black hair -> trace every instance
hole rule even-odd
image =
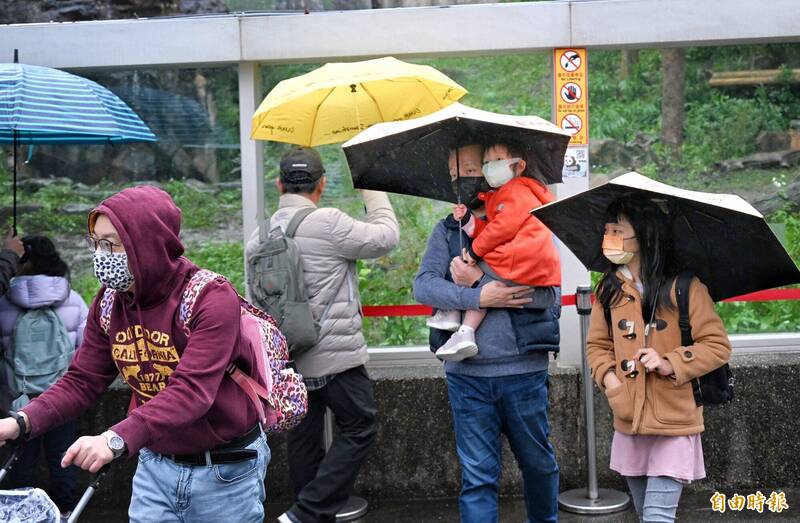
[[[287,181],[288,176],[281,172],[280,177],[283,188],[283,192],[287,194],[312,194],[318,187],[322,180],[322,176],[313,181],[309,182],[296,183]],[[303,173],[306,177],[310,176],[304,172]]]
[[[535,153],[521,143],[514,140],[486,143],[483,149],[485,151],[498,146],[505,147],[511,157],[515,157],[523,159],[526,164],[525,169],[520,176],[531,178],[539,182],[543,185],[547,185],[547,180],[543,172],[544,164]]]
[[[49,238],[42,236],[26,236],[21,239],[25,252],[18,262],[21,264],[27,264],[28,268],[27,273],[33,275],[44,275],[58,277],[69,277],[69,269],[67,265],[59,255],[54,244]]]
[[[678,273],[673,247],[673,241],[667,214],[661,210],[657,204],[643,196],[632,195],[622,197],[612,202],[607,208],[605,223],[617,223],[620,217],[624,217],[632,224],[639,247],[640,279],[643,285],[642,300],[642,312],[646,322],[650,318],[654,302],[656,310],[661,309],[673,310],[676,306],[671,299],[672,278]],[[622,293],[621,282],[616,275],[618,265],[612,264],[610,268],[606,270],[596,287],[597,298],[606,312],[606,321],[610,324],[609,309],[623,298]]]

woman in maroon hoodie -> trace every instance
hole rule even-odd
[[[10,418],[0,420],[0,443],[20,436],[34,437],[79,415],[99,399],[119,373],[134,393],[129,416],[100,435],[81,437],[69,448],[62,461],[63,467],[72,464],[93,472],[123,454],[139,456],[129,511],[130,521],[263,521],[264,479],[270,453],[253,404],[224,370],[231,361],[248,374],[255,365],[253,354],[240,339],[240,308],[237,293],[228,283],[209,282],[198,297],[189,323],[190,341],[179,324],[178,311],[184,287],[198,267],[182,255],[185,250],[179,239],[181,212],[167,193],[149,185],[123,190],[102,202],[89,216],[89,245],[94,253],[95,274],[103,285],[90,309],[83,340],[67,373],[50,389]],[[106,287],[118,291],[110,305],[103,297]]]

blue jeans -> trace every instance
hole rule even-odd
[[[522,473],[525,502],[529,522],[557,522],[559,473],[553,449],[549,441],[548,406],[548,370],[533,373],[496,377],[474,377],[447,373],[447,380],[458,454],[461,467],[461,491],[459,501],[461,523],[490,523],[498,521],[498,491],[501,468],[501,434],[505,434]]]
[[[682,483],[672,478],[661,476],[625,476],[631,493],[635,509],[640,520],[646,523],[654,523],[659,522],[670,523],[675,521],[679,501],[683,487]]]
[[[132,495],[129,511],[129,520],[133,523],[158,523],[215,521],[237,523],[261,523],[264,518],[263,503],[265,499],[264,477],[271,454],[264,433],[246,448],[257,450],[258,456],[255,460],[207,466],[196,466],[177,464],[167,457],[145,448],[140,451],[137,469],[133,479]]]

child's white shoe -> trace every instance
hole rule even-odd
[[[478,352],[478,348],[475,341],[475,330],[465,325],[459,328],[450,338],[450,339],[434,353],[439,358],[446,361],[458,361],[475,356]]]
[[[428,327],[448,331],[455,331],[459,330],[461,317],[460,311],[456,310],[448,310],[438,309],[433,316],[429,317],[426,323]]]

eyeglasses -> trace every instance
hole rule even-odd
[[[84,239],[87,246],[92,252],[96,252],[98,250],[105,253],[112,253],[115,247],[123,247],[123,243],[115,243],[107,239],[96,239],[90,235],[86,235]]]

